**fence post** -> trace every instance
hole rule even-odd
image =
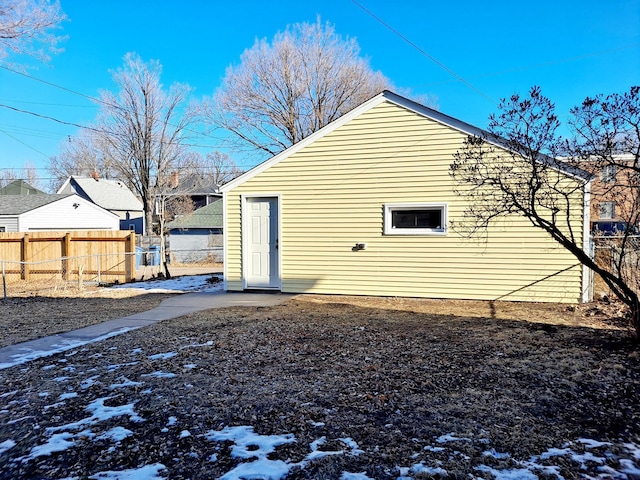
[[[25,233],[22,239],[21,257],[22,267],[23,265],[21,277],[24,280],[28,280],[30,276],[29,273],[29,266],[27,262],[29,258],[28,252],[29,246],[29,234]]]
[[[3,289],[3,296],[5,303],[7,299],[6,277],[5,262],[5,261],[3,258],[2,263],[2,269]]]
[[[135,277],[135,242],[136,238],[135,236],[135,232],[132,231],[127,237],[125,244],[125,283],[132,281]]]
[[[101,259],[102,259],[101,255],[96,255],[97,261],[97,280],[98,284],[101,284]]]
[[[71,256],[71,233],[67,232],[63,238],[62,249],[62,258],[63,256],[62,265],[62,277],[66,282],[69,278],[69,259],[67,258]]]

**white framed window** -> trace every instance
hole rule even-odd
[[[384,204],[384,235],[446,235],[447,231],[447,203],[400,203],[398,204]]]
[[[617,172],[616,165],[610,164],[604,166],[600,171],[600,181],[606,183],[614,183],[616,180],[616,174]]]
[[[601,202],[599,205],[599,219],[615,219],[615,210],[616,202],[608,202]]]

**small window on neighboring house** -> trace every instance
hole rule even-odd
[[[0,226],[0,233],[6,232],[6,227],[4,226]]]
[[[611,219],[615,218],[615,202],[601,202],[599,206],[599,217],[602,219]]]
[[[384,235],[446,235],[447,211],[446,204],[417,203],[415,204],[386,204],[384,207]]]
[[[616,165],[606,165],[601,169],[600,174],[600,181],[607,183],[614,183],[616,180]]]

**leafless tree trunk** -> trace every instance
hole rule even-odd
[[[599,275],[607,285],[630,309],[630,325],[639,339],[640,335],[640,309],[637,268],[628,268],[628,258],[637,261],[638,237],[634,238],[638,218],[638,154],[640,146],[640,102],[637,88],[632,88],[628,94],[586,100],[583,105],[572,110],[575,138],[569,141],[557,137],[556,133],[559,123],[553,104],[534,86],[528,99],[515,95],[501,102],[499,115],[491,117],[489,132],[484,138],[470,137],[456,154],[450,172],[457,184],[457,193],[463,197],[468,206],[461,221],[453,225],[454,230],[469,236],[484,232],[491,222],[502,216],[523,215],[535,226],[544,230],[575,256],[578,261]],[[581,201],[583,187],[593,176],[582,168],[595,166],[601,169],[613,164],[624,171],[610,189],[592,192],[591,201],[598,201],[617,190],[635,199],[626,207],[631,228],[623,232],[616,242],[617,252],[616,262],[599,263],[584,246],[582,229],[576,229],[585,208]],[[623,164],[619,159],[620,152],[626,152],[627,162]]]
[[[275,36],[271,43],[261,39],[242,54],[240,65],[228,68],[222,87],[215,96],[204,103],[204,115],[212,125],[231,132],[239,144],[259,153],[273,155],[298,142],[389,86],[389,82],[381,73],[373,71],[366,60],[359,56],[359,47],[355,39],[342,38],[329,23],[324,24],[318,19],[314,24],[296,24]]]
[[[63,38],[54,33],[62,21],[66,18],[61,9],[58,1],[40,0],[5,0],[0,3],[0,62],[4,62],[8,57],[24,55],[30,56],[46,62],[49,58],[49,54],[58,52],[57,45]]]
[[[153,231],[154,212],[157,195],[163,193],[168,184],[171,172],[180,168],[189,158],[185,145],[189,130],[196,118],[187,102],[190,88],[183,84],[174,84],[166,92],[159,81],[162,68],[158,61],[143,62],[137,54],[129,53],[124,58],[124,65],[112,74],[119,89],[116,93],[109,91],[101,92],[100,109],[97,120],[66,153],[58,163],[58,170],[67,172],[73,168],[86,171],[97,168],[124,181],[141,199],[145,213],[146,232],[149,236]]]

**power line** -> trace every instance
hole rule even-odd
[[[563,58],[535,64],[521,66],[508,69],[472,75],[470,78],[485,78],[534,69],[560,64],[611,53],[623,50],[640,47],[640,44],[633,44],[611,49]],[[446,80],[448,81],[431,82],[420,84],[422,86],[436,85],[449,83],[455,80]]]
[[[0,129],[0,132],[4,133],[6,135],[19,143],[20,143],[30,149],[45,157],[45,158],[49,158],[49,156],[40,151],[15,137],[4,130]]]
[[[23,76],[30,79],[44,84],[53,87],[88,99],[94,102],[108,104],[99,99],[85,94],[53,83],[30,75],[20,71],[11,68],[6,66],[0,65],[0,68],[6,70],[15,74]]]
[[[17,112],[34,116],[40,118],[53,121],[64,125],[73,126],[78,128],[92,131],[97,133],[116,136],[127,137],[127,135],[120,133],[92,127],[89,126],[63,120],[57,118],[23,109],[0,103],[0,107],[9,109]],[[179,142],[179,145],[187,147],[202,148],[217,148],[220,146],[196,144],[184,142]],[[168,145],[175,144],[175,142],[169,142],[161,140],[154,140],[152,141]],[[186,130],[192,133],[205,136],[205,133],[190,130]],[[213,138],[215,137],[207,136],[207,138]]]
[[[401,33],[365,7],[356,0],[351,0],[353,3],[378,22],[393,33],[415,49],[442,69],[454,77],[459,81],[492,103],[497,105],[497,102],[445,65]]]
[[[39,118],[50,120],[64,125],[72,126],[89,130],[94,131],[98,133],[108,133],[108,132],[91,127],[85,126],[79,124],[58,119],[54,117],[49,116],[26,110],[0,103],[0,107],[9,109],[17,112],[35,116]]]
[[[1,102],[24,104],[33,105],[52,106],[59,107],[82,108],[95,108],[95,105],[87,105],[65,104],[54,103],[42,102],[35,102],[23,100],[8,99],[0,99],[0,103]]]

